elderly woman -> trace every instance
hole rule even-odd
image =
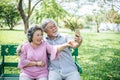
[[[23,80],[35,80],[33,79],[40,80],[47,80],[48,74],[48,67],[47,54],[50,54],[50,58],[51,60],[55,60],[56,56],[58,55],[60,51],[67,47],[70,47],[71,46],[70,42],[57,46],[53,46],[49,44],[43,40],[43,32],[41,28],[37,26],[33,27],[32,26],[29,30],[28,28],[27,34],[28,42],[22,45],[21,51],[20,58],[18,65],[18,67],[21,69],[20,78],[18,79]]]

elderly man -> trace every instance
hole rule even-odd
[[[61,53],[60,55],[57,55],[57,59],[56,59],[52,61],[49,60],[49,75],[48,79],[51,80],[80,80],[80,75],[77,70],[77,68],[72,58],[71,49],[69,48],[65,48]],[[46,36],[45,40],[52,45],[56,45],[63,44],[72,39],[68,36],[65,36],[58,33],[58,26],[57,26],[55,21],[51,19],[46,19],[43,21],[42,22],[41,26],[44,31],[47,35],[47,38]],[[76,34],[74,39],[73,40],[72,45],[73,43],[73,48],[75,48],[79,47],[82,42],[82,36],[81,38],[80,34]]]

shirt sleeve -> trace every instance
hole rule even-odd
[[[53,46],[55,45],[51,45],[48,43],[46,43],[47,47],[47,53],[50,54],[50,60],[54,60],[57,56],[58,52],[57,51],[57,47]]]
[[[21,48],[21,53],[19,59],[20,57],[18,64],[18,68],[22,68],[29,64],[30,60],[27,59],[27,50],[25,46],[23,44],[22,50]]]

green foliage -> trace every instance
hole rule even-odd
[[[19,21],[20,17],[15,4],[11,3],[4,2],[2,5],[0,2],[0,22],[2,25],[6,25],[11,29],[13,29],[14,25]]]
[[[55,0],[43,0],[41,3],[41,9],[38,11],[36,10],[35,16],[38,16],[36,18],[36,22],[39,23],[40,23],[42,19],[47,18],[51,18],[58,22],[58,19],[64,18],[65,15],[68,14],[59,4],[57,4]]]
[[[79,28],[79,29],[83,28],[83,25],[79,17],[78,18],[74,17],[68,17],[70,18],[66,18],[64,21],[65,26],[64,24],[64,26],[67,28],[72,29],[70,30],[74,31],[76,31],[74,30]]]
[[[120,14],[112,8],[112,9],[107,12],[106,17],[109,22],[114,23],[120,24]]]
[[[115,23],[120,24],[120,14],[117,14],[114,20]]]
[[[94,14],[93,16],[91,15],[87,15],[85,16],[85,20],[88,24],[88,22],[92,22],[94,19]]]

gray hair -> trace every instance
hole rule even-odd
[[[27,38],[29,42],[32,42],[33,34],[38,30],[40,30],[42,33],[43,35],[43,30],[38,26],[36,25],[32,27],[27,30]]]
[[[44,20],[43,20],[41,24],[41,28],[45,31],[47,24],[50,22],[54,23],[54,24],[57,28],[57,25],[55,21],[49,18],[48,18]]]

